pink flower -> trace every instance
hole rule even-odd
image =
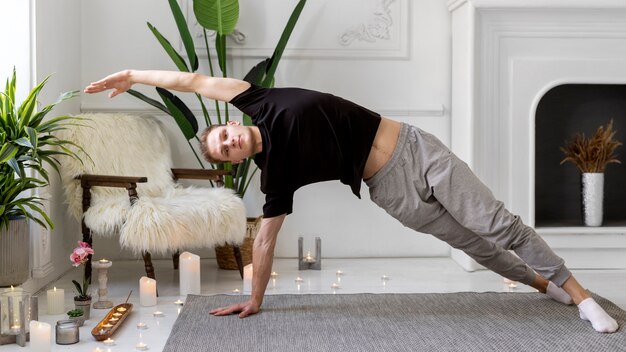
[[[70,260],[71,260],[74,266],[78,266],[86,262],[89,254],[94,254],[93,250],[87,242],[78,241],[79,247],[75,248],[70,256]]]
[[[82,241],[78,241],[78,243],[79,247],[77,248],[81,248],[88,254],[94,254],[94,252],[93,250],[88,243]]]
[[[82,264],[82,260],[80,256],[75,253],[73,253],[70,255],[70,259],[75,267],[80,266],[78,265]]]

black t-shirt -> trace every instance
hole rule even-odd
[[[231,104],[252,118],[253,123],[259,128],[262,138],[262,151],[255,156],[255,162],[261,171],[261,190],[266,196],[266,202],[263,208],[264,217],[268,218],[291,213],[294,193],[298,188],[312,183],[337,179],[351,187],[353,193],[360,198],[361,181],[366,162],[381,119],[380,115],[344,99],[329,94],[297,88],[265,88],[254,85],[231,100]]]

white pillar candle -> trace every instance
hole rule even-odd
[[[32,320],[29,325],[30,331],[30,350],[34,352],[50,352],[52,348],[52,329],[50,324]]]
[[[139,281],[140,287],[140,304],[143,306],[153,306],[157,304],[156,285],[156,280],[143,276]]]
[[[244,267],[243,272],[244,276],[243,281],[243,292],[246,293],[251,293],[252,288],[253,272],[253,266],[254,265],[250,264]]]
[[[200,256],[187,252],[183,252],[180,256],[180,296],[186,296],[189,294],[200,294]]]
[[[57,289],[55,286],[53,289],[47,290],[47,310],[48,314],[53,315],[64,313],[65,308],[64,295],[64,289]]]

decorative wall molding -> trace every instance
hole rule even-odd
[[[339,37],[339,43],[343,46],[350,46],[355,41],[364,41],[370,43],[375,43],[377,39],[380,40],[391,40],[390,28],[394,22],[391,13],[390,6],[395,0],[378,0],[378,7],[366,22],[361,23],[355,27],[350,28],[344,32]]]
[[[318,0],[314,2],[307,2],[283,56],[295,58],[362,59],[408,59],[410,38],[409,12],[410,0],[344,0],[340,2],[332,0]],[[275,23],[285,23],[291,13],[292,8],[279,1],[266,1],[240,0],[240,17],[236,32],[230,36],[229,55],[236,57],[256,57],[261,58],[271,56],[283,28]],[[194,39],[198,55],[206,57],[203,29],[194,18],[192,0],[182,0],[182,5],[186,7],[190,30]],[[264,26],[263,22],[258,20],[259,14],[264,14],[271,25]],[[211,55],[215,55],[213,40],[209,39]],[[180,51],[184,55],[182,41],[178,38]],[[346,12],[350,12],[354,16],[346,17]]]

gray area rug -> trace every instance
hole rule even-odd
[[[235,296],[188,296],[185,306],[174,325],[164,350],[169,352],[232,351],[266,351],[270,352],[317,351],[504,351],[626,351],[626,312],[607,300],[595,295],[596,301],[621,324],[618,332],[611,334],[597,334],[589,323],[580,319],[576,307],[559,304],[539,293],[451,293],[447,294],[351,294],[329,295],[266,295],[262,311],[256,315],[243,319],[236,316],[214,317],[207,313],[210,309],[236,303],[247,297]]]

